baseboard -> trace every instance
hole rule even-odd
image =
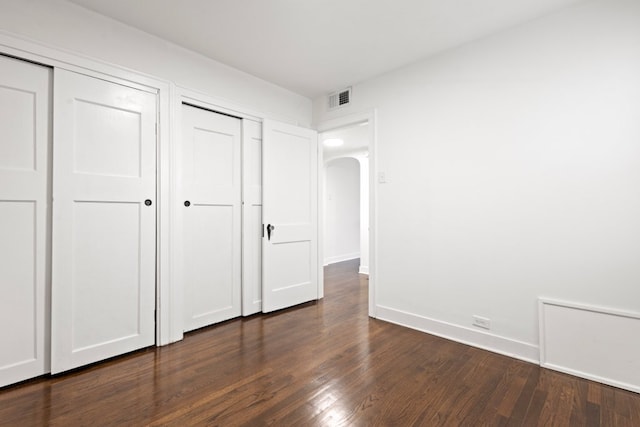
[[[324,266],[336,263],[350,260],[359,258],[361,253],[357,252],[355,253],[347,254],[334,256],[325,258],[324,262]]]
[[[531,363],[539,364],[539,348],[535,345],[464,327],[398,310],[378,305],[376,309],[376,318],[423,332],[468,345],[511,357]]]
[[[367,266],[362,266],[362,264],[359,268],[359,274],[362,274],[369,275],[369,267]]]

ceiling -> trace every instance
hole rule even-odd
[[[243,0],[68,0],[74,3],[142,30],[310,98],[346,87],[419,60],[439,52],[541,16],[581,0]]]
[[[323,151],[325,159],[350,154],[362,154],[369,151],[369,129],[367,121],[359,124],[320,133],[321,142],[327,139],[342,139],[345,144],[339,147],[331,147],[323,146]]]

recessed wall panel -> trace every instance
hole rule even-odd
[[[540,315],[540,354],[541,366],[640,393],[640,341],[636,338],[640,337],[640,313],[619,311],[609,308],[540,299],[539,303]]]

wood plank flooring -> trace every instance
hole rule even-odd
[[[189,426],[193,425],[222,426],[537,426],[640,426],[640,395],[540,368],[535,365],[435,337],[367,317],[367,279],[357,275],[357,261],[349,261],[326,268],[326,299],[273,314],[234,320],[188,334],[183,341],[161,348],[150,348],[53,378],[42,378],[0,390],[0,426]]]

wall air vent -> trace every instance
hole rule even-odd
[[[343,90],[332,93],[328,96],[328,109],[331,110],[346,106],[350,104],[351,100],[351,87],[350,87]]]

